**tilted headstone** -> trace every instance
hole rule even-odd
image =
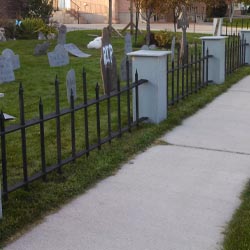
[[[61,25],[59,28],[58,39],[57,43],[60,44],[64,45],[65,43],[66,45],[66,39],[67,27],[65,25]]]
[[[68,53],[65,49],[63,45],[58,44],[55,48],[53,52],[48,52],[48,57],[50,66],[52,67],[56,67],[65,65],[69,64],[69,57]]]
[[[77,97],[76,90],[76,80],[75,73],[74,69],[70,69],[72,70],[68,71],[66,78],[67,95],[68,102],[70,103],[71,96],[71,92],[73,95],[75,101]]]
[[[130,33],[127,33],[125,37],[125,55],[123,59],[122,58],[121,67],[121,79],[122,81],[126,81],[127,79],[127,68],[126,64],[127,58],[127,53],[129,53],[133,51],[132,46],[132,41]],[[132,61],[131,57],[128,58],[129,62],[129,80],[132,80]]]
[[[213,21],[213,35],[216,36],[221,36],[222,32],[222,28],[223,18],[214,18]]]
[[[37,44],[34,50],[34,54],[35,56],[46,55],[47,53],[48,47],[49,49],[50,44],[49,42],[45,42],[42,44]]]
[[[75,44],[71,43],[67,44],[65,44],[64,47],[66,50],[67,51],[71,54],[77,57],[86,58],[92,56],[89,54],[87,54],[81,51]]]
[[[187,38],[186,31],[189,26],[189,24],[186,7],[184,6],[182,6],[182,13],[179,19],[178,18],[177,27],[178,29],[182,28],[182,38],[181,42],[180,57],[180,61],[183,63],[187,63],[188,58],[187,57]]]
[[[11,82],[15,80],[15,77],[12,64],[9,58],[3,57],[5,56],[0,56],[0,83]]]
[[[5,29],[4,28],[0,28],[0,42],[5,42],[6,40],[5,33]]]
[[[46,36],[40,31],[38,34],[38,40],[46,40]]]
[[[101,68],[102,78],[104,86],[104,92],[108,94],[112,91],[116,90],[117,86],[117,67],[116,60],[112,46],[110,40],[108,28],[104,28],[103,30],[102,37],[101,61]]]
[[[6,58],[10,59],[13,69],[14,70],[19,69],[20,67],[19,55],[15,55],[13,51],[12,50],[7,48],[8,49],[4,49],[2,52],[2,56],[4,56]]]

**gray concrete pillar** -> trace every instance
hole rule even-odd
[[[224,36],[208,36],[206,37],[201,37],[202,40],[205,47],[205,52],[208,48],[209,54],[213,56],[208,60],[208,80],[210,80],[214,82],[212,83],[219,84],[224,83],[225,79],[225,41],[226,37]]]
[[[250,30],[241,30],[240,33],[241,39],[244,39],[248,45],[246,45],[245,58],[245,63],[250,64]]]
[[[147,79],[148,83],[143,84],[139,86],[139,117],[148,117],[150,122],[157,124],[166,119],[167,115],[167,55],[172,53],[169,51],[161,51],[143,50],[133,52],[126,54],[132,58],[132,67],[133,81],[135,81],[135,74],[137,70],[139,79]],[[133,92],[133,118],[135,121],[136,117],[135,92]]]

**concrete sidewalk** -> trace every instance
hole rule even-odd
[[[247,77],[234,86],[228,91],[191,117],[185,120],[183,124],[161,138],[162,145],[153,146],[123,166],[117,174],[106,179],[93,188],[64,207],[60,211],[45,218],[43,222],[11,244],[3,249],[8,250],[50,250],[214,250],[219,249],[223,238],[223,230],[231,218],[235,210],[240,204],[239,196],[250,176],[250,77]]]

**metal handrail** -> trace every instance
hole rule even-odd
[[[79,20],[80,16],[79,13],[80,7],[75,1],[71,0],[71,6],[70,13],[77,18],[78,22],[79,25]]]

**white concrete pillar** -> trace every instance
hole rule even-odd
[[[148,80],[148,83],[143,84],[139,86],[139,118],[144,117],[148,117],[150,122],[157,124],[166,119],[167,115],[167,55],[172,53],[169,51],[160,51],[145,50],[141,50],[133,52],[126,54],[132,58],[132,67],[133,81],[135,81],[135,76],[136,70],[138,73],[138,78]],[[135,95],[135,91],[133,91],[133,119],[136,120],[136,110]]]
[[[245,63],[250,64],[250,30],[241,30],[240,33],[241,39],[243,38],[246,42],[249,45],[246,45],[245,58]]]
[[[225,41],[226,37],[224,36],[209,36],[207,37],[201,37],[201,38],[205,45],[205,52],[206,52],[208,48],[209,54],[213,56],[212,57],[208,59],[208,80],[210,80],[214,82],[212,83],[219,84],[224,83],[225,79]]]

